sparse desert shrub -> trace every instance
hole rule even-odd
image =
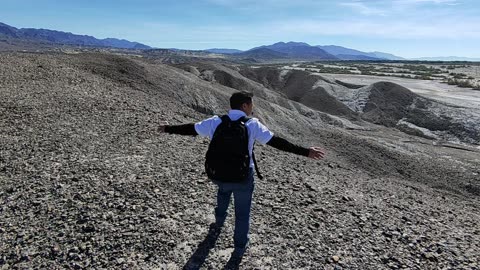
[[[458,85],[459,87],[466,88],[473,88],[474,86],[471,81],[467,80],[458,80],[457,86]]]
[[[463,73],[458,73],[450,72],[452,73],[448,73],[456,79],[465,79],[463,78],[467,77],[467,75]]]
[[[471,88],[475,90],[478,90],[475,88],[479,87],[478,83],[476,83],[470,80],[466,79],[449,78],[446,82],[447,84],[452,85],[457,85],[458,87],[467,88]]]
[[[406,64],[401,67],[413,71],[422,72],[435,73],[433,74],[442,73],[442,70],[437,68],[431,67],[424,65],[412,65]]]
[[[415,79],[426,80],[431,80],[433,79],[429,76],[424,74],[422,75],[418,75],[414,77]]]
[[[375,75],[377,74],[369,71],[362,71],[361,69],[361,74],[364,75]]]
[[[413,79],[416,78],[410,75],[400,74],[402,75],[398,75],[395,77],[405,78],[409,79]]]
[[[345,68],[331,67],[326,67],[322,66],[319,70],[320,73],[325,73],[342,74],[352,74],[352,73],[349,69]]]
[[[469,80],[458,80],[457,84],[459,87],[466,88],[473,88],[476,86]]]
[[[456,79],[449,78],[446,83],[449,85],[456,85]]]
[[[414,75],[421,76],[431,77],[433,74],[429,72],[413,72]]]
[[[395,71],[391,68],[387,68],[383,67],[385,68],[379,68],[378,71],[383,72],[389,73],[393,73]]]

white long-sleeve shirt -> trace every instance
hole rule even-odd
[[[254,164],[252,156],[253,148],[254,144],[256,141],[262,144],[265,144],[272,139],[273,133],[264,125],[256,118],[251,118],[244,124],[247,128],[249,142],[248,143],[248,149],[250,157],[250,167],[254,168]],[[215,131],[218,126],[222,121],[219,116],[214,116],[212,117],[197,123],[196,122],[194,126],[196,131],[199,135],[204,137],[208,137],[212,139]],[[244,111],[238,110],[230,110],[228,113],[229,118],[233,121],[239,120],[242,116],[247,116]]]

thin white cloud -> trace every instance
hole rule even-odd
[[[130,34],[139,37],[146,33],[156,33],[156,39],[167,41],[172,38],[176,40],[188,42],[196,40],[210,39],[217,42],[224,41],[244,42],[246,40],[273,40],[285,37],[297,38],[319,36],[346,36],[366,38],[384,38],[397,40],[416,39],[422,40],[431,39],[468,40],[476,40],[480,39],[480,18],[467,18],[460,16],[426,16],[413,19],[382,17],[378,20],[370,20],[370,18],[354,18],[331,20],[315,20],[293,19],[276,21],[258,22],[255,26],[242,24],[214,25],[202,25],[191,27],[185,32],[185,25],[180,25],[165,23],[146,23],[141,27],[135,27]]]
[[[298,34],[323,36],[321,35],[344,36],[350,36],[368,38],[413,39],[480,39],[480,29],[476,26],[480,25],[480,19],[457,21],[453,18],[448,21],[431,22],[413,21],[392,21],[374,22],[365,20],[343,21],[313,21],[299,20],[276,24],[280,31]]]
[[[257,11],[260,10],[264,11],[273,12],[274,10],[283,9],[301,8],[312,9],[330,5],[331,4],[325,1],[313,0],[294,0],[296,1],[288,0],[264,0],[260,1],[256,0],[201,0],[209,4],[226,7],[233,9],[240,10],[246,10],[248,11],[253,10]]]
[[[288,5],[289,6],[293,6],[299,3],[302,3],[307,1],[305,0],[300,0],[296,2],[294,2],[287,0],[263,0],[260,2],[256,0],[205,0],[206,2],[217,5],[230,7],[235,8],[242,8],[259,7],[263,7],[268,6],[273,7],[284,6]],[[312,3],[314,3],[308,0],[307,2]]]
[[[352,9],[364,15],[379,15],[384,16],[386,15],[386,11],[382,9],[370,6],[363,2],[356,1],[354,2],[345,2],[338,4],[341,6],[347,7]]]
[[[411,4],[440,4],[455,5],[459,4],[459,1],[457,0],[394,0],[393,2],[397,4],[402,4],[406,5]]]
[[[386,6],[384,1],[345,1],[340,5],[368,14],[388,14],[388,16],[345,16],[340,14],[336,19],[326,18],[304,19],[299,16],[271,20],[258,20],[251,23],[230,22],[225,24],[208,24],[193,25],[182,23],[177,24],[156,22],[146,23],[141,27],[133,27],[130,31],[122,27],[121,31],[130,39],[151,44],[175,43],[184,44],[193,44],[197,41],[214,44],[224,44],[233,43],[245,49],[246,44],[265,44],[280,40],[287,41],[291,40],[304,41],[332,37],[348,37],[354,39],[377,39],[398,40],[400,44],[404,42],[435,40],[449,40],[460,44],[467,41],[473,43],[480,40],[480,18],[458,14],[450,9],[435,10],[422,8],[413,9],[414,5],[428,2],[435,4],[451,4],[459,1],[447,0],[402,0],[403,3],[409,2],[411,6],[403,6],[409,12],[390,5],[398,0],[387,0],[390,6]],[[205,0],[234,4],[232,0]],[[254,0],[238,0],[242,3],[253,3]],[[289,4],[284,0],[280,0],[284,5]],[[305,4],[308,0],[297,0]]]

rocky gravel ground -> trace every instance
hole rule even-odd
[[[157,133],[156,128],[163,119],[175,123],[197,121],[226,108],[226,99],[234,90],[199,78],[176,68],[123,57],[101,54],[76,55],[0,53],[0,269],[11,269],[326,269],[480,269],[479,154],[458,149],[438,150],[424,140],[382,127],[363,131],[347,130],[327,122],[326,118],[298,105],[297,112],[286,104],[268,103],[271,98],[258,100],[258,113],[274,131],[304,145],[321,145],[328,149],[328,157],[321,161],[310,160],[258,145],[256,151],[265,179],[256,181],[250,247],[241,261],[233,261],[230,257],[233,247],[233,211],[218,238],[209,231],[215,202],[215,188],[203,172],[204,154],[208,146],[208,139]],[[316,126],[310,126],[305,115],[311,117]],[[265,97],[276,96],[266,90]],[[277,127],[282,122],[289,129]]]

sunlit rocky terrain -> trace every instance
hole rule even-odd
[[[422,95],[402,84],[386,80],[361,83],[307,71],[247,65],[222,58],[172,58],[163,56],[113,53],[58,50],[38,53],[0,52],[0,269],[197,269],[241,268],[253,269],[478,269],[480,258],[480,163],[478,110]],[[204,154],[208,146],[208,139],[157,133],[157,127],[163,120],[176,124],[199,121],[212,115],[226,113],[229,95],[238,90],[254,92],[255,115],[275,133],[303,146],[323,146],[327,151],[327,158],[318,162],[259,145],[255,149],[264,180],[256,179],[250,246],[242,261],[234,263],[229,259],[233,248],[233,210],[215,244],[206,237],[213,218],[215,187],[203,172]]]

